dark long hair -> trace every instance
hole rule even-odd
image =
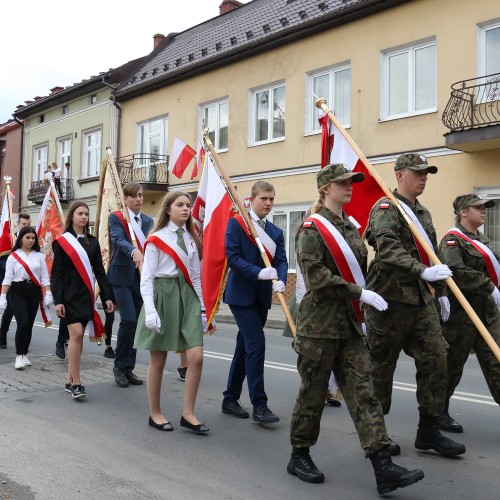
[[[38,236],[34,227],[28,226],[24,226],[19,232],[14,246],[12,251],[16,251],[16,250],[21,248],[22,246],[22,241],[23,237],[27,234],[31,234],[31,233],[35,235],[35,242],[32,248],[34,250],[38,252],[40,252],[40,248],[38,238]]]
[[[64,227],[62,232],[66,232],[73,229],[72,218],[76,210],[81,207],[85,207],[88,211],[89,209],[88,205],[84,201],[78,200],[74,200],[70,206],[67,213]],[[85,227],[84,243],[89,244],[88,236],[90,232],[90,216]]]

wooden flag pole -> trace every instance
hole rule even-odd
[[[14,226],[11,195],[10,185],[12,178],[11,176],[3,176],[6,184],[6,190],[7,202],[9,213],[9,222],[10,230],[11,246],[13,247],[16,241]]]
[[[253,237],[260,252],[263,260],[266,267],[272,267],[264,247],[244,206],[237,192],[213,146],[208,134],[209,130],[206,127],[203,132],[203,138],[211,154],[219,173],[224,179],[226,188],[227,188],[231,197],[236,204],[243,218],[252,237]],[[296,326],[287,305],[283,294],[278,292],[277,295],[284,312],[294,338],[296,334]],[[273,280],[274,284],[277,280]]]
[[[328,116],[330,120],[347,141],[372,176],[386,195],[398,209],[408,225],[413,235],[421,245],[433,263],[433,264],[438,265],[442,264],[433,250],[429,245],[424,237],[408,215],[397,199],[387,186],[376,170],[375,170],[359,148],[339,122],[333,113],[326,105],[326,100],[321,98],[316,100],[316,106],[324,111]],[[452,278],[446,278],[446,283],[494,354],[496,358],[500,361],[500,349],[482,322]]]
[[[49,181],[50,185],[50,189],[55,201],[57,213],[62,227],[64,227],[65,222],[65,218],[60,202],[53,178],[52,177]]]
[[[101,223],[100,217],[102,206],[102,202],[104,183],[106,173],[107,169],[107,159],[103,159],[101,163],[101,167],[97,200],[96,207],[95,230],[95,234],[97,238],[98,236],[100,223]]]

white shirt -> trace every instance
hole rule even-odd
[[[61,169],[59,166],[57,169],[53,169],[52,172],[55,178],[60,178],[61,176]]]
[[[263,220],[265,224],[267,222],[265,217],[262,219],[259,218],[255,213],[252,208],[249,213],[251,218],[252,219],[256,222],[258,223],[259,220]]]
[[[150,242],[146,247],[142,269],[140,288],[146,310],[154,308],[153,291],[153,282],[155,278],[178,277],[179,271],[172,257],[171,257]],[[201,266],[196,244],[191,235],[184,224],[183,238],[188,252],[188,271],[195,291],[200,301],[202,311],[204,308],[201,285]],[[163,238],[167,242],[177,243],[177,236],[176,231],[179,227],[170,221],[166,226],[152,234]]]
[[[53,172],[51,171],[47,171],[46,173],[45,171],[44,178],[48,180],[49,180],[53,178]]]
[[[14,253],[18,253],[23,260],[28,264],[34,276],[36,277],[43,287],[50,286],[50,280],[46,263],[45,256],[41,253],[33,250],[28,256],[23,250],[19,249]],[[5,277],[2,284],[10,286],[12,282],[18,282],[30,279],[24,267],[10,254],[6,263],[6,268]]]

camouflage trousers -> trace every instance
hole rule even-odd
[[[382,410],[378,401],[375,397],[371,376],[371,363],[364,339],[353,333],[353,338],[337,340],[329,339],[308,339],[304,337],[297,337],[293,345],[298,354],[297,366],[301,379],[300,387],[291,422],[291,445],[296,448],[309,448],[316,443],[319,435],[321,418],[324,407],[330,374],[333,371],[358,434],[362,448],[367,456],[381,449],[389,443]]]
[[[447,377],[446,401],[448,403],[462,377],[465,363],[469,355],[471,348],[473,348],[477,358],[491,394],[495,401],[500,405],[500,363],[495,356],[475,326],[469,323],[445,323],[443,326],[443,335],[451,347],[447,350],[447,364],[448,368]],[[499,346],[500,343],[500,318],[487,327],[487,328],[492,337]]]
[[[391,406],[393,379],[398,358],[402,350],[415,361],[416,370],[417,398],[420,413],[431,416],[436,416],[442,413],[444,409],[446,390],[446,344],[442,335],[439,317],[433,304],[417,306],[396,303],[391,301],[386,311],[380,312],[371,307],[365,307],[365,318],[367,326],[367,339],[373,366],[373,378],[375,393],[381,404],[384,414],[388,414]]]

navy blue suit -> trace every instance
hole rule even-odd
[[[245,376],[247,380],[251,403],[255,408],[267,405],[267,397],[264,388],[265,335],[263,330],[271,304],[272,296],[272,282],[268,280],[258,280],[258,274],[265,267],[259,250],[246,234],[236,219],[229,219],[226,231],[226,254],[230,270],[224,294],[224,302],[229,305],[239,329],[235,351],[229,374],[227,388],[224,394],[223,404],[239,400]],[[277,270],[279,280],[286,284],[288,266],[285,252],[283,231],[267,220],[264,230],[276,244],[276,252],[272,266]]]
[[[125,372],[130,372],[135,368],[136,352],[133,346],[138,318],[143,302],[140,292],[140,274],[133,261],[132,254],[134,247],[131,242],[120,219],[114,213],[109,216],[109,224],[110,244],[112,255],[107,275],[119,308],[120,316],[120,323],[117,335],[116,356],[114,363],[115,367]],[[142,232],[146,235],[153,225],[153,219],[141,212],[140,219]]]

